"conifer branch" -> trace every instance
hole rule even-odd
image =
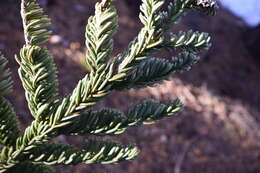
[[[200,57],[195,55],[195,54],[188,52],[183,52],[181,53],[177,56],[172,58],[170,61],[173,65],[174,73],[183,73],[185,71],[189,71],[191,69],[192,65],[196,64],[199,61]]]
[[[25,160],[26,158],[34,163],[43,163],[47,165],[55,165],[59,164],[70,165],[75,165],[81,163],[92,164],[97,163],[106,164],[117,163],[121,161],[134,159],[137,155],[139,151],[136,147],[132,146],[125,147],[118,143],[113,142],[96,140],[92,139],[93,140],[87,140],[83,149],[83,151],[69,145],[63,144],[58,144],[48,143],[41,145],[33,150],[29,155],[25,155]]]
[[[40,145],[36,148],[35,148],[29,153],[24,155],[22,159],[24,159],[32,161],[34,163],[43,163],[47,165],[55,165],[60,164],[69,165],[73,164],[74,165],[80,163],[82,163],[82,152],[78,149],[66,144],[58,144],[50,143],[47,143]]]
[[[6,68],[7,62],[6,58],[0,53],[0,144],[2,145],[9,146],[13,146],[20,132],[19,127],[17,120],[16,114],[13,109],[13,106],[3,97],[11,93],[13,88],[13,82],[11,78],[11,74],[10,69]]]
[[[69,126],[65,128],[61,128],[60,131],[61,134],[70,135],[87,135],[92,134],[99,135],[116,134],[120,134],[124,132],[126,128],[122,128],[121,126],[127,119],[125,115],[120,111],[114,109],[104,108],[103,109],[99,111],[87,110],[82,112],[80,116],[73,119],[72,122]]]
[[[171,29],[172,25],[177,24],[180,20],[182,16],[184,16],[189,9],[190,3],[191,1],[195,1],[193,0],[174,0],[174,1],[169,3],[167,7],[167,11],[162,12],[162,17],[160,23],[161,27],[165,33],[167,31],[170,29]]]
[[[120,161],[131,160],[135,159],[139,153],[139,149],[136,147],[132,145],[125,147],[122,145],[116,142],[108,141],[97,140],[91,139],[93,140],[87,140],[84,147],[86,154],[83,158],[84,163],[90,164],[91,163],[110,164],[114,164],[120,162]]]
[[[14,146],[16,140],[19,135],[20,132],[18,124],[16,115],[11,104],[4,98],[1,95],[0,98],[0,138],[0,144],[8,146]]]
[[[216,0],[196,0],[192,2],[191,1],[190,8],[191,8],[195,9],[204,13],[208,15],[215,15],[216,13],[217,8],[218,10],[218,5]]]
[[[190,31],[186,32],[181,31],[177,34],[175,34],[171,33],[170,36],[169,40],[165,40],[164,47],[171,50],[180,49],[184,51],[192,52],[196,53],[201,51],[203,50],[207,50],[209,49],[211,45],[210,41],[211,39],[208,33],[193,32],[191,29]]]
[[[44,118],[48,117],[51,113],[53,109],[53,105],[58,92],[57,90],[58,86],[57,81],[57,71],[53,61],[53,59],[48,50],[38,46],[47,41],[51,33],[47,28],[50,26],[50,20],[47,15],[43,14],[43,10],[35,0],[22,0],[21,5],[21,14],[23,22],[26,45],[21,49],[20,53],[20,57],[15,57],[20,66],[19,71],[19,75],[23,83],[23,86],[25,90],[25,94],[28,104],[31,113],[34,118]]]
[[[0,51],[0,96],[4,96],[10,94],[12,91],[13,86],[13,82],[11,78],[11,73],[9,69],[7,67],[6,69],[7,61],[6,59],[1,53]]]
[[[158,84],[165,80],[167,80],[174,74],[182,73],[182,72],[190,70],[193,65],[196,64],[199,59],[199,57],[191,53],[185,52],[184,52],[168,60],[160,58],[150,58],[146,60],[139,64],[127,78],[121,81],[114,84],[113,87],[114,90],[124,90],[134,88],[140,88],[151,87],[156,84]]]
[[[97,3],[96,5],[95,16],[91,16],[88,21],[88,23],[86,29],[86,45],[87,49],[86,60],[87,65],[92,71],[96,71],[100,65],[106,64],[108,61],[109,56],[113,49],[113,41],[112,39],[116,32],[117,32],[118,24],[118,18],[115,7],[111,5],[108,1],[102,1],[101,3]]]
[[[162,119],[174,115],[179,112],[182,108],[183,106],[181,102],[177,99],[167,104],[162,104],[154,100],[147,100],[140,103],[132,106],[129,110],[127,114],[127,120],[126,124],[128,124],[128,126],[135,126],[145,124],[151,124],[157,122]]]
[[[174,0],[174,5],[170,5],[167,12],[162,13],[160,10],[165,0],[143,0],[141,8],[140,19],[144,26],[125,52],[113,59],[109,60],[112,49],[112,39],[117,30],[117,14],[113,4],[113,0],[104,0],[96,5],[96,14],[89,19],[86,31],[87,63],[91,68],[91,72],[84,77],[77,85],[70,96],[56,101],[57,91],[56,69],[52,57],[46,49],[39,46],[47,41],[50,35],[48,28],[51,22],[35,0],[21,0],[21,10],[26,44],[21,50],[17,61],[20,65],[19,74],[26,92],[26,98],[31,112],[35,119],[29,127],[18,137],[19,130],[14,111],[9,102],[2,97],[10,93],[12,86],[9,70],[5,68],[6,60],[0,55],[0,142],[4,145],[1,149],[0,158],[0,173],[16,171],[23,168],[29,172],[49,173],[53,171],[48,168],[36,163],[54,164],[101,163],[116,163],[123,160],[132,160],[138,153],[137,147],[131,146],[125,147],[117,143],[106,141],[89,140],[83,150],[61,144],[47,144],[49,140],[62,134],[71,135],[113,135],[122,133],[129,127],[152,123],[176,113],[182,108],[182,104],[177,100],[167,104],[161,104],[155,101],[145,101],[131,107],[126,115],[119,111],[111,109],[103,109],[95,112],[91,108],[112,91],[133,88],[140,88],[153,85],[169,78],[171,74],[189,70],[199,59],[195,54],[202,50],[206,49],[210,46],[208,34],[190,31],[171,35],[168,41],[164,35],[169,28],[165,24],[173,25],[189,9],[195,9],[212,15],[217,7],[214,0]],[[182,51],[178,56],[168,60],[150,58],[151,53],[162,48],[167,48],[173,50],[178,49]]]
[[[117,110],[109,109],[103,109],[99,111],[91,111],[91,110],[83,112],[82,115],[74,120],[73,123],[66,128],[60,130],[66,135],[90,135],[88,134],[97,135],[117,135],[123,133],[128,127],[137,126],[154,122],[156,122],[164,118],[174,115],[179,112],[182,108],[181,102],[177,99],[168,104],[162,104],[153,100],[147,100],[135,105],[131,106],[127,114],[125,115],[121,112]]]
[[[159,27],[157,25],[160,20],[160,11],[159,11],[164,3],[164,0],[143,0],[143,2],[140,9],[141,9],[141,13],[140,13],[139,17],[144,26],[141,30],[137,37],[131,42],[126,52],[121,56],[120,60],[122,60],[118,68],[118,73],[121,74],[125,74],[132,70],[138,62],[142,61],[143,59],[147,58],[147,52],[150,51],[157,46],[161,44],[163,40],[159,37],[157,37],[157,30],[155,30]]]
[[[161,29],[162,27],[164,32],[169,30],[173,24],[177,24],[180,20],[182,16],[183,16],[191,9],[195,9],[200,11],[208,15],[215,15],[218,6],[215,0],[174,0],[174,1],[169,3],[167,10],[162,13],[161,24]]]
[[[169,41],[167,41],[163,35],[170,29],[172,25],[176,23],[180,17],[184,15],[187,10],[194,8],[198,9],[208,14],[213,14],[213,10],[215,12],[217,6],[214,0],[209,0],[211,5],[205,5],[204,3],[200,3],[200,0],[177,0],[173,2],[175,3],[170,3],[168,7],[168,11],[163,13],[159,11],[164,3],[164,0],[143,0],[143,4],[141,6],[140,20],[144,25],[139,34],[130,44],[126,52],[121,55],[119,59],[120,63],[118,73],[122,74],[122,78],[128,75],[127,73],[133,69],[137,66],[139,62],[145,59],[150,56],[153,51],[159,50],[168,46],[173,48],[171,44],[169,45]],[[120,77],[117,81],[121,81]],[[206,35],[202,38],[205,39]]]
[[[21,3],[21,13],[23,24],[24,29],[24,33],[26,45],[39,45],[47,41],[51,33],[52,32],[47,29],[50,25],[50,20],[47,15],[43,15],[43,10],[36,1],[37,0],[22,0]]]
[[[129,76],[123,80],[118,82],[113,85],[113,89],[116,90],[125,90],[133,88],[142,88],[150,86],[152,86],[159,83],[164,80],[168,79],[171,75],[173,71],[173,64],[168,61],[168,60],[160,58],[148,58],[142,62],[131,72]]]
[[[160,13],[159,11],[164,1],[160,0],[144,0],[141,7],[142,13],[140,14],[140,18],[144,26],[139,35],[130,45],[127,52],[124,53],[120,58],[115,61],[110,62],[110,64],[106,66],[100,66],[96,73],[92,72],[79,82],[73,93],[68,100],[70,100],[65,107],[66,109],[66,114],[62,116],[67,118],[65,119],[70,119],[67,117],[74,117],[80,115],[80,111],[94,105],[101,99],[105,96],[109,94],[110,89],[114,83],[124,80],[128,76],[129,71],[133,70],[137,65],[136,63],[141,61],[147,58],[145,55],[146,50],[150,50],[154,48],[157,48],[162,46],[164,42],[159,37],[159,40],[155,40],[156,38],[156,33],[155,33],[157,26],[156,24],[160,21]],[[118,70],[116,72],[114,68],[118,66]],[[120,63],[118,65],[118,60]]]
[[[19,73],[20,79],[22,80],[23,86],[25,90],[25,94],[31,114],[36,118],[45,118],[51,114],[53,107],[54,102],[58,92],[57,90],[58,86],[57,77],[57,71],[53,61],[53,59],[47,49],[36,46],[32,46],[28,45],[28,46],[22,48],[20,52],[20,60],[18,57],[16,61],[20,64]]]

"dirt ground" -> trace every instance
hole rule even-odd
[[[245,47],[243,39],[248,27],[239,19],[222,8],[216,17],[208,17],[194,13],[188,14],[180,25],[174,27],[173,32],[177,32],[179,29],[186,30],[191,29],[209,32],[212,36],[213,46],[209,52],[202,54],[201,62],[194,67],[191,71],[179,76],[173,76],[170,80],[152,88],[114,93],[103,101],[99,106],[114,107],[125,111],[130,104],[142,99],[153,98],[164,102],[178,97],[184,102],[186,106],[183,112],[179,115],[163,121],[158,124],[148,126],[129,129],[127,133],[121,136],[113,138],[126,143],[136,143],[141,149],[140,155],[136,160],[115,165],[81,165],[70,167],[57,166],[57,170],[66,169],[81,173],[99,173],[103,172],[112,173],[260,173],[260,133],[259,128],[260,78],[259,63],[251,56],[249,50]],[[59,80],[60,96],[68,95],[73,89],[77,83],[86,73],[80,64],[80,60],[84,57],[84,32],[87,19],[93,12],[95,1],[87,0],[80,0],[68,1],[56,0],[52,6],[43,6],[52,20],[54,33],[47,45],[53,54],[59,71]],[[9,98],[14,105],[21,121],[21,125],[24,129],[32,120],[28,112],[21,84],[17,74],[17,65],[14,59],[14,54],[18,54],[23,42],[23,33],[21,21],[19,14],[19,3],[0,3],[0,49],[9,60],[15,82],[15,91]],[[127,45],[136,35],[141,25],[136,16],[135,11],[123,1],[119,1],[117,5],[120,16],[120,29],[115,38],[115,55],[125,49]],[[61,136],[55,141],[67,142],[79,146],[84,141],[84,137],[65,137]],[[172,56],[166,53],[162,53],[163,58]]]

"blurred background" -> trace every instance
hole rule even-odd
[[[137,160],[116,165],[80,165],[76,167],[65,167],[67,169],[80,173],[105,172],[112,173],[260,173],[260,167],[260,71],[260,13],[260,0],[220,0],[220,8],[218,13],[214,18],[193,12],[184,17],[181,23],[173,28],[173,32],[190,29],[208,32],[211,34],[213,46],[209,51],[201,54],[201,61],[191,71],[178,76],[172,76],[172,79],[152,88],[114,93],[99,104],[100,108],[104,106],[118,108],[124,112],[131,103],[148,98],[153,98],[164,102],[179,97],[186,105],[185,109],[179,116],[168,119],[154,125],[130,129],[125,135],[112,138],[125,143],[135,143],[141,148],[141,153]],[[59,70],[60,90],[60,96],[68,95],[82,77],[86,74],[86,70],[80,65],[80,60],[84,58],[84,35],[87,19],[94,11],[95,0],[39,0],[52,20],[53,35],[47,45],[53,54]],[[23,42],[23,32],[19,10],[19,0],[0,0],[0,49],[9,60],[15,82],[15,90],[9,98],[14,105],[18,113],[22,128],[30,124],[32,119],[29,114],[22,87],[17,74],[17,64],[14,59],[14,54],[18,54]],[[139,0],[119,0],[116,5],[120,16],[120,29],[115,38],[115,55],[125,49],[129,42],[136,36],[141,25],[138,19]],[[84,139],[83,137],[65,137],[61,136],[55,140],[80,146]],[[162,52],[162,58],[172,56]],[[57,170],[64,169],[63,167],[57,167]]]

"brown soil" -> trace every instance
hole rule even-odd
[[[100,106],[115,107],[125,111],[131,103],[148,98],[154,98],[164,102],[179,96],[187,106],[180,115],[163,121],[160,124],[130,129],[126,134],[115,138],[125,143],[134,142],[141,148],[141,155],[134,161],[121,163],[117,165],[81,165],[74,167],[64,167],[67,169],[80,172],[88,172],[139,173],[243,173],[260,173],[259,126],[258,121],[260,96],[259,98],[260,80],[259,63],[251,56],[243,41],[243,35],[247,28],[244,23],[225,10],[221,10],[215,18],[207,17],[192,13],[185,18],[184,22],[175,27],[173,31],[192,29],[212,33],[213,47],[209,52],[203,54],[201,62],[188,72],[180,76],[173,76],[171,80],[152,88],[115,93],[100,103]],[[50,40],[48,46],[53,54],[59,70],[60,92],[61,96],[69,94],[77,83],[86,73],[79,62],[84,56],[84,29],[88,16],[92,15],[95,1],[77,0],[72,1],[56,0],[55,5],[45,8],[52,20],[54,35]],[[19,4],[0,3],[0,49],[9,60],[15,82],[15,89],[13,95],[9,97],[17,110],[23,129],[33,120],[29,115],[21,84],[17,74],[17,65],[13,57],[14,54],[18,54],[23,42],[23,33],[19,11]],[[123,1],[119,1],[118,6],[120,17],[120,30],[115,39],[115,54],[124,50],[128,43],[137,35],[140,24],[131,8],[126,5]],[[56,140],[80,145],[84,139],[80,137],[61,137]],[[165,53],[164,56],[171,56]],[[61,166],[56,168],[60,170]]]

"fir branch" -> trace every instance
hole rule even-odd
[[[29,108],[32,114],[35,118],[45,117],[51,114],[53,108],[53,104],[57,95],[58,91],[57,90],[58,86],[57,81],[57,71],[53,61],[53,59],[49,52],[45,49],[37,46],[32,46],[28,45],[28,46],[22,48],[20,52],[20,58],[17,58],[17,62],[20,64],[19,73],[20,79],[22,80],[23,86],[25,90],[25,93]]]
[[[111,84],[118,76],[122,77],[124,75],[120,74],[114,75],[114,71],[115,67],[114,61],[108,63],[97,66],[95,71],[91,71],[91,73],[86,75],[77,85],[70,96],[63,99],[60,103],[62,103],[57,108],[58,111],[53,111],[56,112],[52,115],[51,124],[57,124],[55,125],[61,124],[66,121],[65,125],[70,123],[69,119],[79,116],[81,111],[90,107],[96,104],[100,100],[109,94]],[[112,1],[102,1],[103,6],[102,7],[111,5]]]
[[[177,24],[184,15],[191,9],[195,9],[200,11],[208,15],[215,15],[216,10],[218,7],[218,6],[215,0],[174,0],[174,1],[169,3],[167,10],[161,13],[162,17],[161,16],[160,26],[163,30],[163,32],[164,32],[168,31],[171,27],[172,25]]]
[[[167,79],[168,79],[173,72],[173,64],[167,60],[166,59],[158,58],[148,58],[139,64],[125,79],[114,84],[113,87],[114,90],[124,90],[134,88],[142,88],[155,85],[155,84]]]
[[[91,139],[93,140],[87,140],[83,150],[78,149],[69,145],[63,144],[58,144],[48,143],[41,145],[33,150],[27,155],[25,155],[25,159],[29,160],[35,163],[43,163],[47,165],[56,165],[58,164],[73,165],[81,163],[91,164],[96,163],[106,164],[117,163],[121,161],[127,160],[131,160],[136,157],[139,152],[137,148],[133,146],[129,146],[125,147],[118,143],[107,141],[103,141],[97,140]]]
[[[158,121],[166,117],[172,116],[173,115],[177,113],[181,110],[183,105],[182,104],[178,99],[177,99],[167,104],[162,104],[156,101],[152,100],[147,100],[140,103],[132,106],[129,110],[127,114],[127,120],[126,124],[128,124],[128,126],[135,126],[145,124],[150,124]]]
[[[86,48],[87,46],[86,61],[87,65],[92,71],[96,71],[100,65],[107,63],[109,56],[113,49],[113,42],[112,37],[116,34],[118,26],[118,18],[115,7],[111,5],[112,4],[107,2],[109,1],[103,1],[100,3],[96,3],[95,15],[90,17],[86,28]]]
[[[132,70],[135,66],[137,64],[144,59],[147,58],[147,53],[155,49],[155,47],[161,44],[163,40],[158,36],[158,23],[160,20],[161,14],[160,16],[160,11],[159,11],[164,3],[164,0],[144,0],[141,2],[143,2],[140,9],[141,9],[141,13],[140,13],[139,17],[144,26],[141,30],[138,35],[130,44],[126,52],[122,54],[119,60],[120,61],[121,61],[118,67],[118,73],[121,74],[125,74]]]
[[[12,156],[9,156],[15,160],[23,154],[27,152],[29,152],[34,148],[35,148],[44,143],[53,137],[54,137],[54,132],[55,126],[53,125],[48,124],[48,122],[34,120],[29,127],[27,127],[22,135],[17,139],[16,144],[16,152],[14,152]]]
[[[33,162],[34,163],[43,163],[47,165],[56,165],[60,164],[69,165],[74,165],[80,163],[82,163],[82,156],[83,156],[82,152],[78,149],[69,145],[65,144],[46,143],[41,145],[40,145],[36,148],[35,148],[29,153],[24,155],[21,159],[29,160]]]
[[[57,130],[60,126],[64,126],[64,124],[60,123],[58,124],[55,120],[54,122],[44,121],[40,121],[34,120],[30,126],[26,128],[26,129],[22,135],[21,135],[17,138],[15,147],[5,147],[1,150],[0,159],[0,173],[2,173],[13,167],[22,161],[18,159],[29,153],[36,148],[45,143],[51,139],[57,136]]]
[[[164,32],[168,31],[171,27],[173,24],[177,24],[184,15],[191,9],[195,9],[200,11],[208,15],[215,15],[218,6],[215,0],[174,0],[174,1],[169,3],[167,10],[162,13],[161,23],[160,21],[161,26],[159,27],[163,28]]]
[[[23,22],[24,32],[24,34],[26,45],[39,45],[47,41],[51,33],[52,32],[47,30],[47,29],[50,25],[50,20],[47,15],[44,15],[42,9],[36,1],[37,0],[21,0],[21,14]]]
[[[199,57],[191,53],[186,52],[182,52],[184,53],[181,53],[175,57],[171,58],[170,60],[154,58],[150,58],[146,60],[139,64],[133,72],[123,80],[114,84],[113,87],[114,90],[124,90],[133,88],[137,88],[152,87],[152,86],[170,78],[173,74],[180,73],[190,70],[193,65],[196,64],[199,59]]]
[[[77,118],[86,117],[81,112],[81,111],[94,105],[98,102],[97,101],[108,94],[104,91],[108,89],[105,85],[107,81],[103,81],[98,78],[92,73],[88,77],[88,75],[81,81],[79,83],[72,95],[68,98],[63,100],[63,104],[57,108],[59,110],[52,116],[51,125],[52,123],[54,128],[56,126],[61,129],[64,125],[66,129],[74,129],[66,125],[73,123],[73,119]],[[198,60],[198,57],[190,53],[182,53],[177,57],[173,58],[170,63],[172,63],[172,72],[179,73],[186,70],[189,70],[192,65]],[[104,77],[104,79],[109,79],[108,75],[112,73],[108,73],[104,70],[99,77]],[[79,122],[87,122],[81,120]],[[82,96],[82,93],[87,94]],[[97,120],[91,119],[95,122]],[[81,100],[84,99],[85,103]],[[76,131],[71,133],[77,133]],[[158,82],[157,80],[153,83]],[[87,120],[87,115],[86,118]]]
[[[10,94],[12,92],[13,86],[13,82],[11,78],[11,73],[9,69],[7,67],[6,69],[7,61],[7,60],[1,53],[0,51],[0,96],[4,96]]]
[[[17,138],[18,137],[20,132],[18,124],[16,115],[11,104],[4,98],[0,96],[0,144],[8,146],[14,146]]]
[[[87,140],[84,147],[85,152],[85,156],[83,158],[84,163],[90,164],[91,163],[110,164],[114,164],[120,162],[120,161],[131,160],[135,159],[139,153],[139,152],[138,148],[132,145],[129,145],[126,147],[116,142],[108,141],[97,140],[91,139],[93,140]]]
[[[87,110],[82,112],[80,116],[73,119],[71,124],[67,127],[65,128],[61,128],[59,133],[61,134],[70,135],[80,135],[95,134],[99,135],[116,134],[120,134],[124,132],[126,128],[122,128],[121,126],[127,119],[125,115],[121,112],[117,110],[113,109],[104,108],[99,111]]]
[[[103,109],[99,111],[93,111],[89,110],[81,113],[82,115],[74,120],[72,124],[67,127],[60,130],[60,133],[64,133],[66,135],[85,135],[89,134],[98,135],[117,135],[122,133],[128,128],[134,126],[138,126],[143,124],[147,124],[152,122],[156,122],[164,118],[174,115],[179,112],[182,108],[181,102],[177,99],[168,104],[162,104],[153,100],[144,101],[138,104],[131,106],[127,114],[125,116],[122,112],[112,109]]]
[[[182,16],[184,16],[189,9],[189,5],[191,1],[195,1],[193,0],[174,0],[174,1],[169,3],[167,10],[167,11],[162,12],[162,18],[161,16],[160,26],[163,30],[165,32],[169,30],[173,24],[177,24],[180,20]]]
[[[173,72],[176,73],[183,73],[185,71],[189,71],[191,69],[192,65],[196,64],[199,61],[200,57],[195,55],[195,54],[188,52],[183,52],[179,54],[178,55],[178,56],[172,58],[170,61],[173,65]]]
[[[170,36],[169,40],[165,40],[164,47],[168,49],[173,50],[178,49],[178,48],[182,50],[196,53],[201,51],[203,50],[207,50],[209,49],[211,45],[210,41],[211,39],[208,33],[200,32],[194,32],[191,30],[187,32],[180,31],[178,34],[175,34],[171,33]]]
[[[210,6],[205,5],[201,5],[200,0],[177,0],[173,2],[175,3],[170,3],[168,7],[168,11],[164,12],[163,13],[159,11],[164,2],[165,1],[159,0],[143,0],[143,3],[141,7],[140,19],[144,26],[141,30],[137,37],[131,42],[126,52],[121,55],[118,61],[120,62],[119,67],[118,73],[125,74],[135,68],[136,65],[141,61],[147,58],[153,52],[161,49],[169,44],[169,41],[165,40],[166,37],[163,36],[171,27],[174,24],[179,20],[179,18],[185,14],[187,10],[195,8],[207,13],[207,12],[211,14],[216,10],[217,4],[211,0],[206,0],[207,2],[210,1]],[[205,33],[202,41],[207,37]],[[206,40],[208,44],[209,40]],[[117,81],[120,81],[120,77]],[[207,45],[203,43],[202,45]],[[200,43],[202,43],[200,39]]]
[[[81,110],[86,109],[94,105],[101,99],[105,96],[109,94],[110,90],[114,83],[124,80],[135,67],[142,61],[147,58],[146,53],[145,52],[154,48],[157,48],[163,44],[163,40],[154,40],[156,35],[155,30],[157,27],[157,23],[160,19],[160,15],[159,10],[164,3],[160,0],[144,0],[141,9],[146,12],[141,13],[140,18],[144,25],[144,27],[141,31],[138,37],[130,45],[127,52],[126,52],[119,58],[107,65],[100,66],[96,73],[91,72],[89,76],[88,74],[84,79],[80,81],[70,97],[68,98],[69,102],[65,108],[64,112],[66,112],[65,115],[61,115],[66,119],[69,119],[71,117],[79,116]],[[116,71],[114,67],[119,67]]]
[[[190,8],[192,8],[196,9],[208,15],[215,15],[216,13],[217,8],[218,10],[218,5],[216,0],[196,0],[192,2],[191,1]]]
[[[117,28],[117,14],[112,4],[113,0],[104,0],[96,5],[96,14],[90,18],[86,34],[87,40],[88,56],[87,60],[92,69],[78,84],[70,96],[60,100],[55,100],[56,92],[56,70],[52,58],[46,49],[40,48],[39,44],[46,42],[50,34],[46,29],[50,23],[48,17],[43,15],[43,11],[35,0],[22,0],[21,7],[21,12],[25,34],[26,45],[21,49],[20,56],[17,60],[20,66],[19,73],[26,92],[26,97],[32,114],[36,118],[28,128],[14,141],[15,145],[2,147],[0,155],[0,173],[11,170],[25,161],[27,156],[35,162],[44,162],[48,164],[65,163],[102,163],[115,163],[119,161],[132,159],[138,154],[138,150],[134,146],[125,147],[116,143],[102,141],[90,140],[84,149],[80,150],[67,146],[45,143],[63,133],[72,134],[80,134],[109,135],[122,133],[128,127],[152,123],[179,111],[182,106],[177,100],[169,104],[163,104],[153,101],[146,101],[132,107],[126,115],[116,110],[104,109],[100,111],[91,111],[90,108],[115,89],[150,86],[165,79],[172,73],[178,73],[189,69],[199,59],[193,54],[209,45],[207,37],[200,33],[190,35],[186,33],[171,37],[167,47],[173,49],[180,48],[185,51],[169,61],[152,59],[148,59],[153,51],[162,49],[166,44],[164,35],[166,31],[162,26],[162,22],[168,18],[171,24],[188,9],[193,8],[209,13],[216,7],[212,0],[175,0],[185,5],[179,7],[171,14],[164,15],[159,11],[165,0],[142,0],[140,19],[144,26],[135,40],[129,45],[128,50],[121,54],[115,59],[107,61],[112,49],[112,40]],[[10,92],[10,85],[9,73],[5,68],[5,62],[0,56],[0,70],[4,71],[0,76],[7,83],[0,82],[4,89],[0,88],[0,94],[3,95]],[[8,109],[0,109],[4,114],[9,111],[12,117],[14,114],[9,106],[1,106]],[[3,142],[8,141],[5,136],[3,132]],[[73,154],[79,157],[72,158]],[[121,82],[125,82],[126,87]],[[9,124],[8,128],[13,127]],[[44,170],[40,168],[39,172]]]
[[[73,91],[71,95],[63,100],[64,104],[63,105],[58,107],[57,109],[61,109],[61,110],[58,115],[57,113],[52,117],[60,117],[61,122],[66,120],[67,121],[74,117],[79,116],[81,111],[91,107],[96,104],[103,98],[109,94],[110,90],[109,79],[111,79],[112,74],[111,71],[113,70],[113,66],[108,67],[109,65],[105,66],[101,66],[98,70],[97,72],[92,72],[88,75],[87,75],[81,80]]]
[[[55,124],[49,124],[48,122],[44,121],[38,121],[34,120],[30,126],[26,128],[26,129],[22,135],[21,135],[17,138],[15,147],[3,147],[0,154],[0,173],[3,173],[13,168],[18,164],[25,160],[21,160],[22,157],[26,154],[30,153],[31,151],[45,143],[52,138],[57,136],[56,129],[60,124],[59,125]]]

